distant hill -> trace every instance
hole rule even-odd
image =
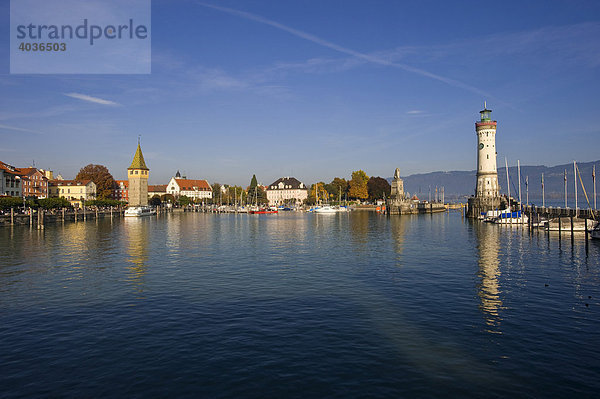
[[[403,177],[405,191],[415,194],[421,199],[428,199],[430,186],[432,199],[435,194],[435,187],[444,187],[446,199],[450,200],[473,195],[475,190],[476,178],[476,170],[466,171],[434,172],[422,174],[415,174]],[[521,166],[521,188],[523,199],[526,191],[525,178],[529,177],[529,198],[541,198],[541,176],[544,172],[544,179],[546,198],[564,198],[564,171],[567,170],[567,191],[570,198],[574,195],[573,163],[549,167],[543,166]],[[577,164],[591,202],[593,194],[592,167],[596,164],[597,182],[597,190],[600,190],[600,161]],[[509,170],[511,186],[511,195],[517,197],[518,182],[517,178],[518,174],[516,166],[510,166]],[[501,188],[501,193],[506,193],[506,168],[501,166],[498,170],[499,183]],[[579,186],[579,194],[584,202],[581,186]],[[388,181],[392,180],[391,176]]]

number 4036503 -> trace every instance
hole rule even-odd
[[[24,51],[40,51],[53,52],[66,51],[66,43],[27,43],[23,42],[18,46],[19,50]]]

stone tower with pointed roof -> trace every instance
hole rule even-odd
[[[148,206],[148,186],[149,168],[147,167],[142,153],[140,144],[138,139],[138,146],[132,162],[128,170],[128,178],[129,186],[128,190],[129,202],[129,207],[140,206]]]

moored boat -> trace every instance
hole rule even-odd
[[[146,206],[135,206],[133,207],[129,207],[125,210],[124,215],[126,217],[138,217],[154,215],[156,214],[156,210],[152,207]]]

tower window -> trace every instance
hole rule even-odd
[[[489,159],[489,153],[487,156],[487,159]]]

